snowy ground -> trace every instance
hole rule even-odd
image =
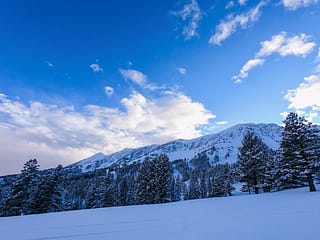
[[[58,213],[15,217],[0,218],[0,238],[4,240],[42,240],[49,239],[86,240],[106,240],[110,239],[119,240],[179,240],[193,240],[197,239],[202,240],[235,240],[246,240],[250,239],[261,240],[291,239],[290,240],[320,239],[319,221],[320,217],[320,191],[313,193],[309,193],[307,188],[281,192],[257,195],[251,195],[189,201],[159,205],[134,206],[74,211]]]

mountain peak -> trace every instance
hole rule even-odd
[[[159,145],[151,145],[134,149],[126,148],[118,152],[107,155],[100,153],[95,154],[88,158],[82,160],[70,166],[78,168],[83,172],[91,171],[116,165],[118,166],[127,165],[132,163],[141,161],[147,157],[154,158],[163,153],[167,155],[171,161],[182,159],[190,160],[197,156],[200,153],[206,153],[212,163],[215,159],[219,159],[219,163],[232,163],[236,162],[238,149],[241,145],[242,140],[245,134],[249,131],[251,131],[258,136],[272,149],[278,149],[281,136],[281,126],[271,123],[241,123],[224,130],[218,133],[207,135],[189,140],[184,140],[180,139]]]

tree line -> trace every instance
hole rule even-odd
[[[261,188],[266,192],[273,190],[281,190],[309,186],[309,191],[317,191],[313,180],[319,175],[320,165],[320,142],[319,127],[306,120],[305,118],[295,113],[289,113],[284,121],[284,126],[280,143],[280,149],[276,151],[271,150],[259,137],[250,132],[246,134],[243,140],[242,145],[239,149],[238,159],[240,176],[240,181],[245,182],[249,192],[252,189],[257,194]]]
[[[0,216],[9,216],[42,213],[71,210],[130,205],[143,204],[153,204],[173,202],[185,200],[226,196],[230,196],[234,190],[233,183],[244,182],[243,191],[258,193],[262,191],[267,192],[300,187],[309,186],[310,191],[315,191],[314,178],[319,176],[320,164],[320,153],[319,128],[296,114],[291,112],[284,121],[284,126],[279,150],[272,150],[260,138],[250,131],[245,135],[238,153],[237,162],[233,164],[220,164],[216,158],[212,163],[205,153],[200,153],[191,160],[182,159],[171,162],[167,156],[162,154],[152,159],[146,158],[140,163],[135,163],[125,166],[115,166],[86,173],[76,172],[72,169],[64,168],[60,165],[56,168],[42,171],[39,170],[39,165],[36,159],[32,159],[24,164],[21,174],[4,178],[0,182]]]

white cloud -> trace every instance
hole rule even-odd
[[[239,4],[242,6],[246,5],[247,1],[248,0],[238,0]]]
[[[92,72],[103,72],[103,69],[99,64],[95,63],[88,66],[94,71]]]
[[[309,41],[310,38],[311,37],[303,33],[302,34],[289,37],[286,32],[282,32],[278,34],[273,36],[272,36],[271,40],[261,42],[261,47],[259,51],[255,54],[255,58],[248,60],[246,64],[242,67],[239,74],[231,78],[236,81],[234,83],[241,83],[243,79],[247,78],[250,70],[255,67],[263,65],[267,56],[274,54],[278,54],[282,57],[291,55],[301,57],[305,57],[313,51],[316,45],[316,42]]]
[[[316,109],[320,108],[320,75],[312,75],[304,78],[304,82],[302,83],[295,89],[288,90],[286,96],[285,94],[285,99],[290,102],[289,107],[287,108],[292,109],[301,110],[307,108],[311,108]]]
[[[55,66],[54,65],[52,62],[48,61],[46,61],[46,62],[49,68],[50,66],[51,68]]]
[[[109,97],[113,95],[114,93],[114,89],[112,87],[108,86],[105,87],[105,92]]]
[[[316,57],[315,61],[318,62],[320,61],[320,47],[318,50],[318,53]]]
[[[133,83],[138,85],[143,88],[146,89],[153,91],[161,89],[163,89],[163,87],[162,86],[158,86],[152,83],[149,83],[148,80],[147,76],[143,73],[137,70],[129,69],[119,69],[119,71],[122,76],[125,80],[133,82]]]
[[[181,75],[185,75],[186,73],[186,68],[180,67],[178,67],[177,70]]]
[[[226,4],[225,9],[228,9],[234,7],[234,5],[235,5],[233,1],[230,1]]]
[[[147,76],[141,72],[136,70],[128,69],[119,69],[120,73],[125,80],[129,80],[136,84],[141,86],[142,87],[146,86],[147,82]]]
[[[296,56],[306,57],[313,50],[316,45],[314,42],[307,41],[311,38],[307,35],[303,33],[299,35],[291,36],[293,37],[288,37],[286,32],[282,32],[277,35],[272,36],[272,39],[269,41],[265,41],[261,43],[262,46],[260,50],[257,54],[258,57],[264,57],[273,54],[273,53],[277,53],[281,56],[295,55]]]
[[[228,124],[228,121],[219,121],[215,123],[218,125],[223,125]]]
[[[261,7],[262,7],[267,4],[266,3],[265,1],[261,1],[257,6],[251,9],[245,13],[237,15],[229,15],[226,19],[221,21],[219,25],[216,28],[215,34],[211,36],[209,40],[209,44],[213,44],[220,45],[222,44],[220,43],[229,37],[239,28],[245,29],[246,28],[251,24],[252,24],[258,20],[261,14]]]
[[[214,116],[200,102],[195,102],[189,97],[179,92],[167,92],[156,98],[148,98],[134,91],[130,96],[120,100],[124,110],[93,105],[87,105],[80,111],[72,107],[63,107],[37,102],[25,104],[17,100],[13,100],[4,95],[0,95],[0,131],[1,171],[9,171],[10,160],[22,166],[25,161],[31,158],[37,157],[43,167],[52,167],[62,162],[66,164],[85,157],[97,152],[109,153],[120,150],[126,147],[137,147],[157,143],[162,143],[179,138],[184,138],[188,139],[200,136],[202,127],[207,125]]]
[[[284,7],[289,9],[290,10],[296,10],[297,8],[310,6],[311,5],[316,4],[320,1],[318,0],[282,0],[282,3]]]
[[[259,66],[263,65],[265,60],[263,59],[256,58],[248,61],[243,66],[240,71],[239,75],[233,77],[233,78],[235,81],[235,83],[241,83],[243,79],[248,77],[248,72],[252,69],[258,66]]]
[[[193,39],[191,38],[196,37],[199,35],[197,30],[199,26],[200,21],[202,18],[202,13],[198,3],[196,0],[189,0],[183,7],[183,9],[177,12],[173,12],[173,14],[180,17],[184,22],[188,22],[186,26],[183,28],[183,32],[182,32],[186,40]]]

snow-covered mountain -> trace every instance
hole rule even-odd
[[[177,140],[159,145],[151,145],[134,149],[124,149],[121,151],[107,155],[100,153],[94,155],[69,166],[69,167],[79,169],[83,172],[86,172],[117,165],[121,166],[125,164],[128,165],[132,163],[141,161],[147,157],[154,158],[163,153],[167,155],[171,161],[182,159],[190,160],[195,157],[200,153],[206,153],[210,160],[211,161],[218,161],[221,163],[234,163],[244,135],[249,131],[253,132],[258,136],[272,149],[278,149],[281,136],[281,127],[275,124],[251,124],[239,124],[229,128],[216,134],[212,134],[189,140]]]

